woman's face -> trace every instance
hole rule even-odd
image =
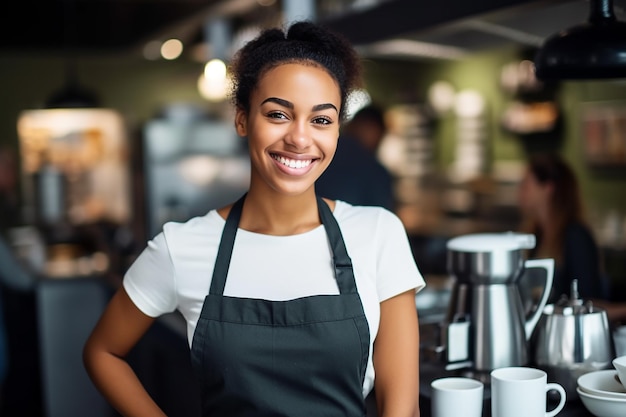
[[[248,114],[239,109],[235,118],[236,129],[239,135],[247,136],[252,168],[251,187],[269,187],[275,191],[290,195],[296,195],[309,189],[328,166],[336,149],[339,132],[339,111],[341,104],[340,90],[337,83],[325,70],[315,66],[291,63],[281,65],[268,71],[260,80],[250,99],[250,109]]]
[[[521,210],[524,215],[533,217],[540,213],[545,212],[544,208],[548,206],[550,201],[550,197],[551,187],[549,183],[543,184],[537,180],[537,179],[530,170],[526,170],[526,171],[519,187],[518,202]]]

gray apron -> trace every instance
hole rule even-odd
[[[233,246],[245,195],[232,207],[223,231],[209,293],[205,299],[192,341],[191,358],[193,367],[200,380],[203,417],[276,416],[345,416],[364,417],[366,413],[362,390],[369,354],[369,329],[360,298],[357,292],[351,261],[347,253],[339,227],[330,209],[321,198],[316,199],[320,218],[325,228],[334,257],[335,276],[340,291],[339,295],[318,295],[283,301],[230,297],[223,294]]]

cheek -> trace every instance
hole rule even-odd
[[[249,146],[265,147],[282,137],[284,128],[281,125],[266,123],[250,120],[250,121],[247,127],[248,134]]]
[[[338,132],[335,134],[329,134],[327,139],[326,139],[322,142],[323,144],[323,149],[326,154],[333,157],[337,149],[339,136]]]

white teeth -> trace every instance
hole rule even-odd
[[[298,169],[306,167],[310,165],[311,164],[311,160],[294,160],[279,156],[273,156],[273,158],[280,162],[282,164],[289,167],[290,168]]]

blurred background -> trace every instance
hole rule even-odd
[[[588,21],[592,4],[610,4],[618,21],[626,20],[626,0],[607,2],[579,0],[441,0],[434,2],[397,0],[22,0],[3,5],[0,31],[0,226],[4,255],[0,256],[1,288],[9,360],[0,402],[0,416],[80,415],[80,401],[90,405],[92,416],[101,400],[88,386],[83,393],[75,387],[88,384],[77,360],[82,340],[131,262],[167,220],[183,221],[237,198],[247,187],[249,171],[245,142],[234,133],[226,67],[234,52],[263,28],[305,18],[326,24],[351,39],[364,59],[366,86],[352,102],[351,113],[372,102],[384,107],[389,129],[377,155],[393,176],[395,210],[407,228],[419,268],[434,283],[446,276],[445,241],[464,233],[512,231],[519,227],[517,191],[529,153],[551,151],[561,154],[576,171],[615,301],[626,301],[626,71],[622,77],[536,80],[532,60],[544,41],[552,35]],[[164,318],[133,359],[141,375],[173,415],[186,415],[179,398],[195,391],[193,386],[162,383],[163,375],[187,373],[184,328],[176,316]],[[423,308],[437,315],[445,305],[432,291]],[[182,355],[162,372],[153,368],[173,351]],[[112,415],[103,403],[101,415]]]

